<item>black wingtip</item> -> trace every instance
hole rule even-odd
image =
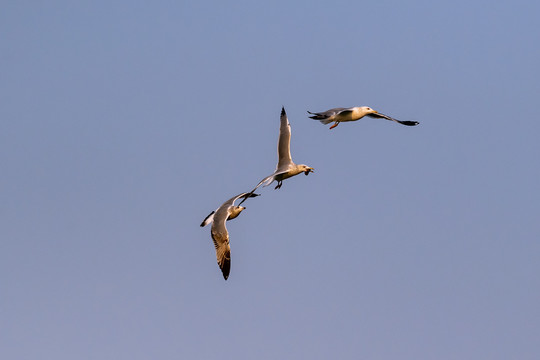
[[[419,122],[415,121],[403,121],[401,122],[403,125],[410,126],[414,126],[419,125]]]
[[[206,220],[213,214],[216,212],[214,211],[213,211],[201,222],[200,227],[204,227],[205,225]]]
[[[253,192],[249,193],[248,193],[245,195],[241,197],[244,198],[245,201],[248,197],[249,198],[256,197],[261,195],[262,194],[257,194]]]
[[[281,116],[285,116],[286,114],[284,107],[283,105],[282,107]]]
[[[231,265],[230,258],[229,258],[227,259],[226,259],[221,268],[224,279],[227,280],[229,276],[230,272]]]
[[[245,201],[249,198],[260,196],[260,194],[258,194],[251,192],[252,193],[247,193],[243,196],[240,198],[243,198],[241,202],[237,205],[239,206]],[[254,191],[257,189],[252,190]]]

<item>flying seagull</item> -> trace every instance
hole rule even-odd
[[[256,191],[257,188],[262,185],[266,186],[270,185],[273,181],[278,181],[275,189],[279,189],[282,185],[283,180],[299,174],[303,172],[306,176],[315,169],[303,164],[296,165],[292,160],[290,151],[291,129],[284,107],[282,107],[280,119],[280,131],[278,141],[278,163],[274,173],[262,179],[250,193],[251,194]],[[247,199],[245,198],[240,204]]]
[[[218,264],[226,281],[230,272],[230,252],[229,237],[226,225],[226,221],[236,218],[246,208],[241,206],[235,206],[234,203],[237,199],[244,197],[244,200],[250,197],[254,197],[259,196],[259,194],[249,193],[242,193],[226,201],[216,210],[211,212],[203,221],[200,225],[202,227],[212,223],[211,230],[211,235],[215,246],[217,259]]]
[[[420,123],[416,121],[401,121],[380,113],[367,106],[362,107],[340,108],[331,109],[320,113],[315,113],[308,111],[307,112],[314,116],[308,116],[311,118],[317,120],[326,125],[332,122],[335,123],[328,129],[332,129],[339,125],[340,122],[356,121],[366,116],[376,118],[380,118],[396,122],[408,126],[414,126]]]

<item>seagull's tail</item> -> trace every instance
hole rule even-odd
[[[330,123],[334,121],[329,119],[328,118],[328,117],[320,113],[313,113],[309,111],[306,111],[310,114],[314,116],[309,116],[309,118],[313,119],[318,120],[325,125]]]

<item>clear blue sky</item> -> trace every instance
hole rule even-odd
[[[540,6],[537,1],[369,2],[347,1],[276,1],[266,2],[178,1],[3,2],[0,6],[0,351],[1,359],[375,359],[537,359],[540,352],[540,196],[539,185]],[[292,160],[314,166],[316,173],[286,180],[281,189],[263,188],[261,197],[250,200],[241,216],[228,223],[233,254],[230,280],[224,281],[217,265],[209,228],[198,227],[204,217],[229,197],[248,190],[275,169],[280,107],[286,107],[292,128]],[[417,128],[369,118],[332,129],[306,117],[306,110],[366,105],[399,119],[421,121]]]

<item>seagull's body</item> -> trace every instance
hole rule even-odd
[[[376,118],[381,118],[399,123],[408,126],[414,126],[420,124],[415,121],[401,121],[380,113],[367,106],[361,106],[363,107],[340,108],[336,108],[325,111],[324,112],[316,113],[308,111],[309,114],[314,115],[309,117],[313,119],[318,120],[325,125],[334,122],[334,124],[328,129],[332,129],[339,125],[340,122],[346,122],[359,120],[365,116]]]
[[[273,181],[278,181],[275,189],[279,189],[282,185],[282,181],[299,174],[303,172],[306,176],[315,169],[303,164],[295,164],[292,160],[290,150],[291,128],[285,111],[283,107],[280,118],[280,131],[278,141],[278,163],[274,173],[262,179],[250,193],[251,194],[259,187],[262,185],[266,186],[270,185]],[[246,200],[244,199],[240,204]]]
[[[248,193],[242,193],[226,201],[217,209],[209,214],[200,225],[202,227],[212,223],[211,230],[211,234],[216,250],[217,261],[226,281],[230,272],[230,252],[229,237],[226,225],[226,221],[236,218],[246,208],[241,206],[235,206],[234,203],[237,199],[244,197],[244,200],[250,197],[258,196],[258,194]]]

